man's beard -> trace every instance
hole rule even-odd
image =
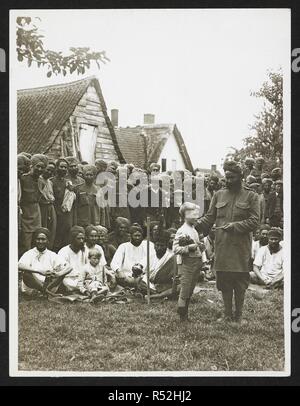
[[[261,238],[260,240],[260,244],[263,246],[267,245],[268,243],[268,239],[266,238]]]

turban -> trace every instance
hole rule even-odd
[[[159,234],[157,241],[158,242],[167,244],[169,241],[170,237],[170,233],[166,230],[161,230],[161,232]]]
[[[278,184],[283,185],[283,181],[281,180],[276,180],[275,183],[276,186]]]
[[[107,164],[104,160],[98,159],[96,159],[95,162],[95,166],[97,169],[97,171],[104,172],[107,168],[108,165]]]
[[[65,158],[69,165],[74,165],[74,164],[78,165],[79,163],[78,159],[76,157],[70,156]]]
[[[76,238],[78,234],[81,234],[79,233],[85,234],[84,228],[80,226],[73,226],[70,231],[70,238],[72,242],[75,238]]]
[[[260,184],[255,182],[251,182],[253,183],[249,184],[249,186],[252,190],[253,187],[254,189],[260,186]]]
[[[176,234],[177,230],[176,228],[171,228],[167,229],[167,232],[170,234],[168,235]]]
[[[254,164],[255,162],[255,160],[253,158],[249,157],[248,156],[245,160],[245,164],[251,164],[249,163]]]
[[[151,163],[149,167],[149,170],[150,172],[154,170],[155,169],[157,169],[159,171],[160,169],[160,165],[156,163]]]
[[[264,163],[265,161],[263,157],[258,157],[255,159],[256,163]]]
[[[29,153],[25,152],[21,152],[21,154],[25,156],[30,159],[31,159],[32,155]]]
[[[265,172],[261,174],[261,179],[268,178],[270,178],[270,174]]]
[[[238,162],[231,160],[227,160],[229,161],[225,161],[223,166],[224,172],[228,171],[241,175],[242,173],[242,171],[241,167]]]
[[[30,162],[31,162],[29,158],[22,154],[18,154],[17,157],[17,163],[21,165],[28,166],[28,167],[30,166]]]
[[[100,225],[96,225],[98,226],[95,226],[98,232],[105,234],[108,234],[108,229],[105,227]]]
[[[281,168],[274,168],[271,173],[273,174],[277,174],[281,173]]]
[[[97,226],[89,225],[85,228],[85,233],[86,235],[90,235],[91,232],[94,231],[98,232],[97,228],[95,227]]]
[[[95,176],[97,172],[97,170],[95,166],[93,165],[83,165],[83,174],[86,175],[86,173],[92,171],[93,175]]]
[[[43,163],[46,167],[48,163],[48,159],[46,155],[40,154],[34,154],[31,158],[31,164],[34,166],[38,164],[39,163]]]
[[[281,239],[282,237],[282,231],[281,229],[276,227],[272,227],[269,231],[268,233],[268,237],[276,237]]]
[[[68,161],[64,158],[58,158],[56,161],[56,165],[57,169],[59,165],[62,161],[63,162],[67,164],[67,166],[69,166]]]
[[[50,231],[46,228],[42,227],[40,227],[36,229],[33,234],[33,241],[35,241],[39,234],[43,233],[43,235],[44,233],[49,240],[50,235]]]
[[[209,180],[213,180],[214,182],[218,183],[219,180],[218,176],[214,175],[211,175],[209,179]]]
[[[268,178],[266,177],[262,179],[262,184],[268,184],[272,185],[273,182],[271,178]]]
[[[271,227],[267,224],[264,224],[260,225],[259,229],[260,231],[267,230],[269,231]]]
[[[118,225],[123,225],[130,226],[130,222],[127,218],[121,217],[117,217],[115,220],[115,224]]]
[[[143,234],[143,230],[141,226],[137,223],[134,223],[130,228],[130,233],[131,235],[136,232],[141,232],[139,233]]]

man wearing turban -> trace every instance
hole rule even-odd
[[[20,194],[21,196],[20,201],[21,219],[20,248],[20,255],[31,248],[33,234],[36,228],[41,227],[41,213],[39,203],[41,193],[39,189],[38,180],[40,176],[46,168],[48,160],[46,156],[41,154],[36,154],[31,157],[31,169],[29,173],[25,174],[20,177]]]
[[[245,292],[249,283],[249,263],[251,256],[252,234],[259,226],[259,218],[260,214],[259,209],[258,194],[242,186],[242,170],[238,163],[234,161],[226,161],[223,166],[225,174],[226,184],[226,188],[219,190],[214,195],[209,210],[205,216],[200,219],[195,227],[198,231],[207,235],[210,229],[216,224],[215,233],[215,256],[214,269],[216,273],[217,287],[222,293],[224,305],[224,316],[220,321],[227,322],[231,320],[241,322]],[[235,299],[235,314],[233,315],[232,305],[233,299],[233,292]]]
[[[284,275],[284,249],[280,243],[282,238],[282,233],[281,229],[277,228],[271,228],[268,233],[268,245],[260,247],[254,259],[253,268],[254,274],[251,274],[252,280],[254,283],[258,283],[266,286],[270,288],[281,287],[283,283]]]
[[[77,206],[77,224],[83,227],[87,227],[89,225],[99,225],[100,213],[99,208],[97,204],[96,198],[98,189],[95,184],[96,167],[92,165],[83,165],[83,175],[84,183],[78,186],[76,208]]]
[[[251,173],[253,169],[255,164],[255,160],[253,158],[249,157],[248,156],[245,160],[244,164],[245,164],[243,172],[243,178],[246,179]]]
[[[48,249],[50,232],[47,228],[39,227],[33,232],[33,248],[25,252],[20,259],[18,264],[18,268],[22,273],[22,290],[24,293],[31,294],[38,291],[49,296],[54,296],[63,279],[71,270],[70,266],[66,263],[62,261],[58,255]]]
[[[68,243],[69,236],[70,230],[73,224],[73,218],[74,202],[70,210],[66,210],[63,208],[63,204],[65,201],[65,196],[69,194],[68,192],[73,192],[73,186],[70,180],[67,178],[69,165],[67,160],[64,158],[59,158],[56,162],[56,175],[52,179],[54,198],[55,198],[54,205],[57,217],[57,221],[56,234],[54,244],[54,250],[56,252]]]
[[[79,287],[78,285],[83,268],[88,262],[88,258],[89,248],[85,244],[85,231],[83,227],[77,226],[73,226],[70,230],[68,237],[70,244],[67,245],[59,250],[58,255],[62,261],[68,264],[72,269],[72,270],[63,281],[64,286],[68,292],[78,291]]]
[[[282,223],[283,219],[283,184],[282,180],[276,180],[275,183],[275,191],[270,193],[270,195],[268,201],[268,211],[269,223],[271,227],[280,227]]]
[[[111,262],[111,269],[115,272],[118,284],[122,286],[136,286],[137,281],[133,274],[134,269],[137,265],[142,271],[146,271],[147,259],[147,241],[143,239],[143,231],[140,225],[134,223],[130,228],[130,241],[120,244]],[[150,267],[152,264],[155,257],[154,244],[150,241]]]

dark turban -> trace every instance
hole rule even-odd
[[[89,234],[93,231],[96,231],[98,234],[98,228],[97,230],[96,226],[90,225],[85,228],[85,234],[87,235],[91,235]]]
[[[264,184],[268,183],[272,185],[273,184],[273,180],[271,178],[267,177],[266,177],[262,179],[262,184]]]
[[[225,161],[223,166],[224,172],[228,171],[239,174],[240,175],[242,174],[242,170],[241,167],[238,162],[231,160],[227,160],[229,161]]]
[[[65,158],[69,165],[74,165],[74,164],[78,165],[79,163],[78,159],[76,157],[70,156]]]
[[[31,158],[31,164],[34,166],[38,164],[39,163],[43,163],[45,166],[46,167],[48,163],[48,159],[46,155],[40,154],[34,154]]]
[[[50,231],[46,228],[42,227],[40,227],[36,229],[33,234],[33,239],[34,243],[39,234],[43,233],[43,235],[44,233],[49,240],[50,235]]]
[[[25,156],[29,159],[31,159],[32,155],[32,154],[25,152],[21,152],[21,154]]]
[[[115,224],[118,225],[124,225],[129,227],[130,226],[130,222],[127,218],[121,217],[117,217],[115,220]]]
[[[68,167],[69,165],[68,161],[64,158],[58,158],[56,161],[56,168],[58,168],[60,163],[63,162],[67,164]]]
[[[86,173],[91,171],[93,174],[95,176],[97,172],[96,167],[93,165],[91,165],[87,164],[89,165],[84,165],[83,168],[83,174],[86,175]]]
[[[268,233],[268,237],[276,237],[280,239],[282,238],[282,230],[280,228],[276,227],[272,227],[269,231]]]
[[[250,188],[255,190],[255,189],[259,187],[261,185],[258,183],[254,182],[250,184],[249,185]]]
[[[18,154],[17,157],[17,163],[21,165],[28,166],[28,167],[30,166],[30,162],[31,162],[29,158],[22,154]]]
[[[170,233],[166,230],[161,230],[161,232],[159,234],[157,241],[158,242],[166,244],[168,244],[170,237]]]
[[[249,175],[246,177],[246,181],[250,186],[252,183],[256,183],[256,177],[252,176],[253,175]]]
[[[245,164],[253,164],[254,166],[255,160],[253,158],[249,157],[248,156],[245,160]]]
[[[259,229],[260,231],[267,230],[269,231],[271,228],[268,224],[264,224],[260,225]]]
[[[72,227],[70,231],[70,238],[72,242],[77,236],[77,235],[81,233],[85,235],[85,232],[83,227],[75,225],[75,226]]]
[[[108,165],[107,164],[104,160],[98,159],[95,160],[95,165],[96,167],[98,172],[105,172],[107,168]]]

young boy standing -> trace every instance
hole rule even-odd
[[[192,203],[186,202],[180,207],[179,214],[184,220],[184,224],[177,230],[173,245],[173,253],[178,256],[178,273],[180,277],[181,285],[178,302],[177,312],[180,316],[180,320],[184,321],[188,320],[188,309],[191,297],[193,293],[202,264],[202,254],[200,248],[200,242],[198,234],[194,227],[195,224],[200,215],[200,207]]]

